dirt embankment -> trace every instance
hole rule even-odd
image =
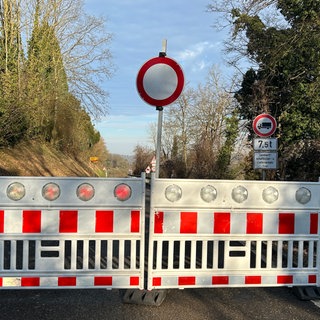
[[[97,176],[95,165],[90,163],[89,159],[76,159],[68,155],[63,154],[51,146],[47,144],[36,142],[31,142],[27,143],[22,143],[14,148],[6,149],[0,149],[0,176]]]

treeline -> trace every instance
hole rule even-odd
[[[208,72],[207,81],[196,88],[186,87],[177,101],[172,105],[164,108],[164,114],[160,171],[160,177],[167,177],[209,179],[226,179],[243,178],[243,161],[245,155],[243,143],[241,136],[241,125],[238,114],[237,105],[232,93],[235,83],[226,83],[217,67],[213,66]],[[135,165],[134,174],[138,175],[149,165],[154,152],[143,146],[136,146],[135,151]],[[156,140],[156,126],[152,126],[150,132],[155,143]]]
[[[275,1],[263,0],[250,0],[234,4],[232,0],[211,1],[208,9],[222,16],[225,24],[229,23],[231,30],[231,37],[226,42],[226,50],[230,55],[229,63],[240,68],[244,59],[249,66],[241,76],[242,80],[238,89],[234,95],[239,105],[238,109],[241,120],[246,121],[249,141],[253,139],[252,121],[259,113],[269,113],[276,118],[278,125],[276,135],[279,140],[279,169],[276,177],[273,171],[269,172],[270,177],[285,180],[298,180],[317,181],[320,175],[320,89],[320,0],[279,0]],[[248,165],[246,173],[253,167]],[[252,154],[248,156],[252,159]]]
[[[217,14],[216,26],[229,26],[230,36],[224,43],[229,64],[241,71],[235,85],[220,87],[218,78],[210,76],[208,83],[194,90],[187,90],[172,108],[166,110],[165,131],[170,132],[168,138],[164,136],[161,162],[162,174],[168,176],[168,171],[180,177],[213,178],[231,178],[260,179],[262,174],[253,168],[253,154],[252,141],[255,136],[252,127],[253,120],[260,114],[267,113],[275,117],[277,121],[278,154],[279,166],[278,170],[268,170],[267,179],[318,181],[320,174],[320,13],[320,0],[250,0],[244,1],[222,0],[212,0],[207,9]],[[137,172],[146,165],[139,165],[139,160],[147,158],[137,155],[143,153],[141,149],[137,148],[136,156]]]
[[[105,94],[93,79],[98,74],[90,75],[90,68],[94,69],[98,66],[91,67],[89,61],[94,64],[97,57],[105,63],[111,57],[106,50],[96,55],[93,50],[98,48],[93,39],[91,48],[88,47],[89,41],[88,37],[94,38],[102,22],[92,19],[83,19],[79,1],[61,0],[38,0],[34,1],[12,0],[0,0],[0,147],[13,146],[22,140],[38,139],[50,143],[60,150],[76,154],[77,152],[89,149],[100,140],[100,134],[95,129],[91,121],[91,114],[97,115],[105,112],[104,101],[99,106],[99,99]],[[105,38],[101,45],[106,45],[110,38]],[[81,22],[88,30],[81,28]],[[92,57],[87,56],[91,49]],[[67,19],[73,15],[73,20]]]

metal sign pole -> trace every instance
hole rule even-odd
[[[158,119],[157,136],[156,155],[156,160],[155,177],[158,178],[159,178],[160,165],[161,149],[161,139],[162,131],[163,113],[163,107],[157,107],[156,110],[158,110]]]
[[[158,117],[157,136],[156,155],[156,166],[155,177],[158,178],[159,178],[160,167],[161,149],[161,139],[162,133],[163,113],[163,107],[161,106],[159,106],[155,108],[159,113],[158,112]],[[167,41],[165,38],[162,42],[162,50],[163,51],[159,52],[159,57],[164,57],[166,56],[167,46]]]
[[[183,89],[184,83],[184,75],[181,68],[177,62],[170,58],[166,58],[167,44],[167,40],[162,40],[162,51],[159,53],[159,57],[152,58],[145,62],[138,72],[136,83],[138,92],[143,100],[153,106],[155,106],[157,111],[159,111],[158,120],[157,136],[156,155],[156,161],[154,170],[155,172],[155,177],[159,177],[160,173],[161,151],[161,142],[163,113],[163,107],[172,103],[179,97]]]

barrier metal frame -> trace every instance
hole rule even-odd
[[[158,179],[152,176],[151,187],[151,197],[148,272],[148,290],[156,289],[206,287],[283,286],[320,286],[320,244],[319,239],[320,221],[319,217],[320,199],[320,183],[264,181],[187,180],[183,179]],[[215,200],[209,203],[203,201],[200,195],[201,189],[211,185],[217,192]],[[181,199],[172,202],[165,198],[166,188],[177,185],[181,191]],[[232,193],[239,185],[247,189],[247,199],[238,204],[232,197]],[[272,203],[265,202],[262,198],[262,194],[271,187],[278,191],[278,198]],[[309,190],[312,198],[304,205],[296,200],[297,190]]]
[[[127,178],[123,179],[103,178],[31,177],[0,177],[0,289],[75,288],[120,288],[143,289],[144,285],[145,216],[145,174],[140,178]],[[8,186],[14,182],[18,182],[25,186],[26,195],[20,200],[15,201],[8,198],[6,192]],[[42,194],[42,188],[48,183],[56,183],[60,188],[60,196],[55,201],[47,201]],[[76,191],[80,184],[91,184],[94,189],[94,197],[88,201],[82,201],[76,196]],[[115,197],[114,190],[118,184],[126,184],[131,189],[131,197],[125,201],[120,201]]]

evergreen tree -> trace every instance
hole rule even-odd
[[[46,20],[41,21],[40,14],[40,6],[38,1],[35,13],[34,25],[31,40],[30,38],[28,49],[27,75],[28,81],[28,94],[30,113],[30,117],[29,126],[31,135],[41,135],[47,141],[55,143],[58,135],[57,128],[57,121],[62,104],[65,104],[68,94],[68,88],[67,79],[63,64],[59,43],[55,34],[54,28],[50,26]]]
[[[31,0],[0,0],[0,146],[14,145],[21,139],[29,139],[38,138],[51,143],[59,149],[76,154],[83,151],[90,150],[96,144],[101,141],[99,132],[95,130],[89,115],[90,108],[81,99],[81,89],[76,93],[70,89],[78,80],[82,82],[82,76],[87,73],[94,77],[94,68],[90,69],[90,64],[98,61],[102,66],[97,73],[106,71],[107,66],[105,62],[110,56],[106,47],[110,37],[109,33],[99,34],[103,21],[83,14],[81,0]],[[85,88],[89,95],[94,101],[99,101],[99,97],[95,100],[95,95],[103,94],[93,80]],[[31,19],[27,12],[22,10],[23,5],[34,8]],[[31,25],[31,36],[25,27]],[[69,72],[73,65],[75,72]],[[22,48],[26,48],[26,57],[25,55]],[[71,48],[65,45],[69,41]],[[88,52],[93,53],[93,57],[87,54]],[[75,61],[76,67],[71,61]],[[93,102],[93,108],[97,107]]]
[[[289,169],[297,149],[298,141],[301,146],[300,151],[304,150],[304,146],[320,139],[320,36],[320,0],[278,0],[277,7],[287,22],[287,26],[283,28],[270,27],[263,22],[258,15],[251,15],[234,10],[235,34],[245,32],[248,41],[247,46],[247,56],[258,64],[258,68],[250,68],[244,75],[242,85],[236,96],[241,105],[240,112],[241,118],[251,120],[261,112],[268,112],[277,118],[279,128],[277,132],[281,156],[280,160],[283,178],[293,179],[297,177],[293,171]],[[251,123],[249,121],[248,127],[252,135]],[[305,170],[315,170],[311,167]],[[319,160],[314,158],[314,162]]]
[[[230,169],[231,160],[234,149],[238,135],[239,131],[239,118],[237,112],[233,111],[232,115],[226,118],[225,141],[223,145],[219,151],[217,162],[217,173],[216,178],[227,179],[233,179],[232,173]]]
[[[23,108],[23,88],[21,79],[22,75],[23,57],[20,29],[20,13],[17,1],[12,1],[2,0],[0,3],[0,125],[1,129],[0,134],[0,145],[4,146],[8,145],[12,145],[18,141],[23,137],[26,128],[25,117],[25,112]]]

